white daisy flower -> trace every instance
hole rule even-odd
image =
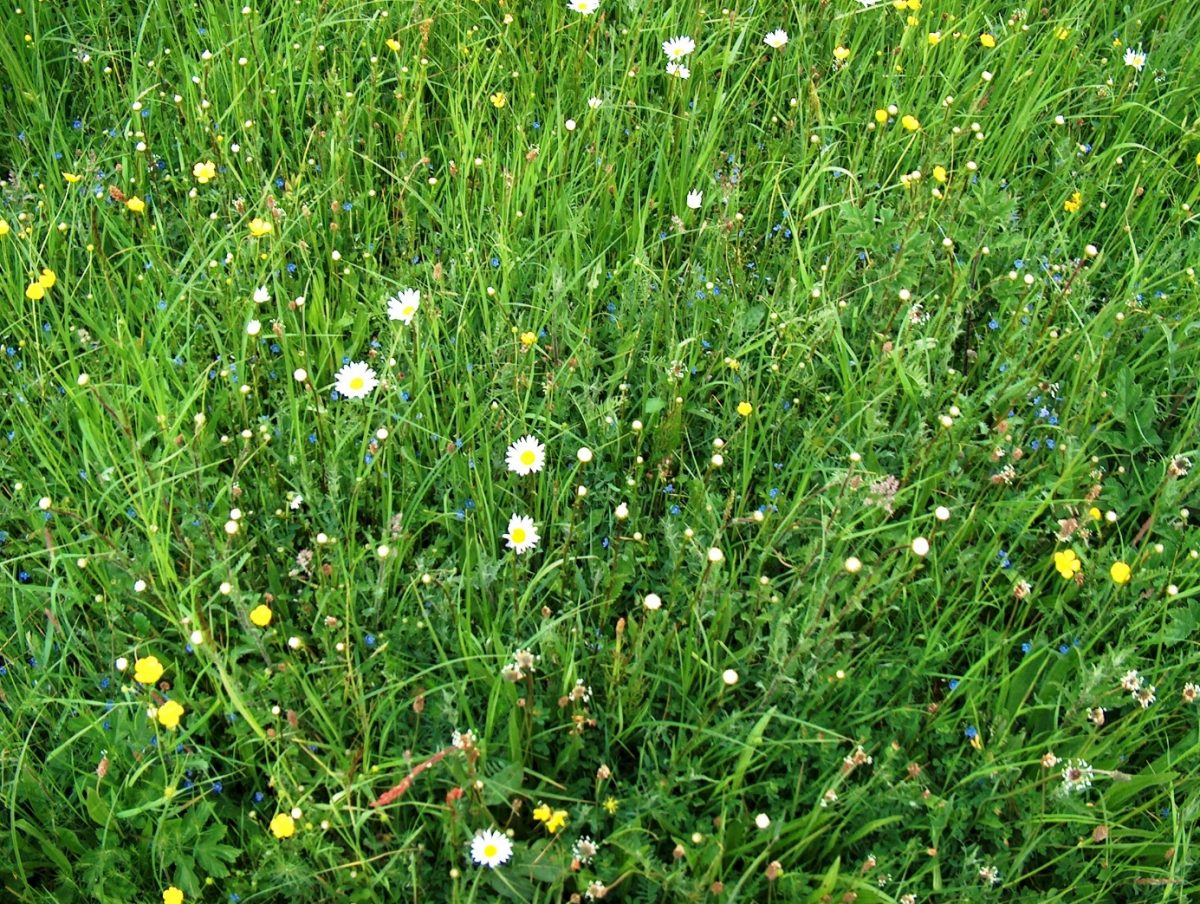
[[[492,829],[479,831],[472,840],[470,850],[473,861],[478,865],[493,869],[505,863],[512,857],[512,843],[504,834]]]
[[[379,384],[375,372],[364,362],[351,362],[340,369],[335,376],[335,389],[341,396],[354,399],[367,397]]]
[[[521,476],[525,476],[543,469],[545,462],[545,446],[534,437],[526,435],[508,447],[506,458],[507,466],[509,470]]]
[[[1147,55],[1140,46],[1136,49],[1132,48],[1128,48],[1125,53],[1123,59],[1125,65],[1135,68],[1138,72],[1142,71],[1147,60]]]
[[[390,320],[398,320],[407,325],[411,323],[419,307],[420,301],[420,294],[418,290],[412,289],[405,289],[395,296],[388,299],[388,316]]]
[[[687,208],[694,210],[698,210],[702,206],[703,200],[703,192],[698,190],[688,192],[686,199]]]
[[[265,286],[260,286],[255,291],[253,295],[253,301],[258,304],[262,304],[271,300],[271,296],[268,290]]]
[[[599,4],[598,0],[571,0],[568,4],[569,9],[585,16],[591,15],[599,8]]]
[[[688,79],[690,76],[690,68],[674,62],[669,62],[666,67],[666,71],[668,75],[672,75],[681,79]]]
[[[696,46],[694,41],[689,36],[678,36],[662,43],[663,50],[670,61],[678,61],[694,51]]]
[[[506,547],[514,550],[518,555],[534,548],[540,539],[533,519],[527,516],[519,516],[514,513],[511,517],[508,526],[508,531],[502,536],[507,540]]]
[[[588,103],[589,108],[595,110],[602,106],[603,102],[603,99],[597,96],[593,96],[589,98]]]
[[[780,49],[786,45],[788,41],[788,36],[785,30],[778,29],[767,34],[763,39],[765,44],[770,47],[776,49]]]

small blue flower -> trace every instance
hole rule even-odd
[[[972,725],[967,727],[964,731],[964,735],[969,739],[974,740],[978,735],[978,731],[976,727]]]

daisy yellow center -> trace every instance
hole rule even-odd
[[[526,530],[520,527],[516,527],[511,532],[511,539],[514,544],[520,544],[525,542],[527,534]]]
[[[402,314],[407,317],[411,317],[415,312],[415,308],[410,304],[403,306],[402,310]]]
[[[526,449],[520,454],[520,460],[523,465],[529,466],[535,463],[536,459],[536,454],[531,450]]]
[[[498,854],[498,847],[493,843],[489,843],[484,846],[483,851],[484,857],[488,859],[495,858]]]
[[[350,388],[354,390],[359,390],[363,388],[365,384],[365,380],[360,376],[355,376],[350,379],[349,384]]]

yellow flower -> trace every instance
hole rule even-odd
[[[0,218],[0,237],[6,236],[10,231],[10,227],[6,220]],[[1198,155],[1198,163],[1200,163],[1200,155]]]
[[[157,720],[165,727],[172,730],[178,728],[180,720],[185,711],[184,707],[175,700],[169,700],[157,709]]]
[[[565,826],[568,816],[567,810],[555,810],[548,820],[545,823],[547,830],[551,833],[556,833]]]
[[[126,200],[125,205],[131,212],[140,214],[144,212],[146,208],[145,202],[139,197],[135,195]]]
[[[915,12],[921,10],[922,6],[921,0],[907,0],[906,5],[907,9]]]
[[[743,417],[747,417],[752,413],[753,407],[748,401],[743,401],[738,404],[736,409],[738,414]]]
[[[6,234],[7,230],[7,224],[2,220],[0,220],[0,235]],[[1198,152],[1195,159],[1196,165],[1200,167],[1200,152]]]
[[[887,110],[882,108],[877,108],[874,114],[875,121],[879,124],[886,124],[889,117]]]
[[[996,45],[996,39],[989,33],[984,33],[980,35],[980,41],[981,45],[987,48],[994,48]]]
[[[279,813],[270,821],[270,827],[271,831],[276,838],[281,839],[292,837],[295,833],[295,823],[293,818],[287,813]]]
[[[945,167],[940,165],[935,165],[933,168],[933,176],[936,181],[943,184],[947,182],[948,175]]]
[[[1076,213],[1082,208],[1082,195],[1079,191],[1075,191],[1069,200],[1064,201],[1063,206],[1064,211],[1071,213]]]
[[[269,625],[272,619],[273,612],[266,604],[260,604],[249,613],[249,617],[252,623],[259,627],[265,627]]]
[[[535,820],[541,822],[548,822],[552,815],[551,808],[545,804],[539,804],[534,810],[532,814]]]
[[[519,338],[522,345],[527,348],[533,346],[537,341],[537,335],[531,331],[522,332]]]
[[[1069,29],[1065,27],[1060,27],[1057,31],[1055,36],[1059,41],[1065,40],[1069,37],[1070,33]]]
[[[164,672],[164,668],[160,661],[154,656],[137,659],[135,663],[134,680],[144,685],[151,685],[157,682]]]
[[[1116,561],[1110,568],[1110,575],[1113,581],[1118,585],[1122,585],[1128,582],[1131,577],[1131,570],[1130,566],[1122,561]]]
[[[183,904],[184,899],[183,892],[178,888],[174,886],[169,886],[162,894],[163,904]]]
[[[1054,563],[1057,570],[1064,579],[1070,579],[1081,570],[1082,564],[1073,550],[1067,549],[1054,553]]]
[[[497,109],[501,109],[507,104],[507,98],[504,92],[496,92],[490,96],[490,103]]]
[[[42,299],[45,295],[45,289],[39,281],[34,281],[28,285],[25,294],[26,298],[36,301]]]
[[[56,284],[57,278],[55,272],[48,268],[44,268],[38,280],[38,281],[43,288],[48,290]]]
[[[619,807],[619,801],[615,797],[609,796],[602,804],[603,808],[611,815],[614,815],[617,811]]]
[[[930,46],[936,46],[940,42],[941,38],[940,32],[933,32],[928,34],[928,42]]]
[[[193,174],[196,180],[201,184],[205,184],[216,178],[216,165],[211,161],[197,162],[193,168]]]
[[[920,129],[920,121],[914,116],[910,115],[906,115],[901,119],[901,123],[904,128],[909,131],[916,131]]]
[[[269,221],[256,217],[249,223],[249,230],[254,237],[260,237],[269,234],[273,231],[273,224]]]
[[[401,48],[401,45],[399,41],[393,38],[388,38],[385,42],[388,48],[394,52],[399,52]]]
[[[906,24],[910,27],[916,27],[919,23],[918,17],[911,15],[909,15],[906,20]],[[898,71],[901,71],[898,67]]]
[[[839,62],[844,62],[849,59],[851,53],[849,49],[844,46],[838,46],[833,52],[835,60]]]
[[[1093,507],[1089,509],[1089,515],[1093,520],[1100,521],[1102,518],[1102,514],[1101,510],[1097,507]]]
[[[62,172],[62,176],[68,184],[73,184],[82,180],[82,176],[77,174],[66,172]]]

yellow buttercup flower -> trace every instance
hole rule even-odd
[[[164,672],[164,668],[161,662],[154,656],[149,656],[135,661],[134,680],[144,685],[151,685],[158,681]]]
[[[139,197],[135,195],[126,200],[125,205],[131,212],[140,214],[144,212],[146,208],[145,202]]]
[[[178,728],[181,717],[185,714],[185,708],[175,700],[169,700],[157,709],[157,720],[165,727],[172,730]]]
[[[747,417],[753,412],[753,406],[748,401],[743,401],[738,404],[736,409],[738,414],[743,417]]]
[[[938,182],[943,184],[947,182],[948,174],[946,168],[940,165],[935,165],[933,168],[933,178]]]
[[[1069,29],[1065,27],[1060,27],[1057,31],[1055,36],[1059,41],[1065,40],[1069,37],[1070,33]]]
[[[849,49],[844,46],[838,46],[833,52],[835,60],[839,62],[844,62],[849,59],[851,53]]]
[[[34,281],[28,285],[25,294],[26,298],[36,301],[42,299],[45,295],[45,289],[39,281]]]
[[[889,117],[887,110],[883,108],[877,108],[874,114],[875,121],[879,124],[886,124]]]
[[[920,129],[920,121],[914,116],[910,115],[906,115],[901,119],[901,123],[904,128],[909,131],[916,131]]]
[[[82,180],[82,176],[77,174],[66,172],[62,172],[62,176],[68,184],[73,184]]]
[[[504,92],[496,92],[490,96],[490,102],[495,108],[500,109],[504,107],[507,102],[507,98]]]
[[[551,818],[552,812],[550,807],[545,804],[539,804],[533,811],[532,815],[535,820],[541,822],[547,822]]]
[[[281,839],[292,837],[295,833],[295,821],[288,813],[279,813],[270,821],[270,830],[276,838]]]
[[[1082,208],[1082,196],[1081,192],[1077,191],[1067,200],[1063,202],[1063,210],[1070,213],[1076,213]]]
[[[38,280],[39,284],[45,289],[50,289],[56,284],[57,278],[53,270],[44,267]]]
[[[980,44],[986,48],[994,48],[997,44],[995,37],[988,33],[984,33],[980,35]]]
[[[940,42],[941,38],[941,32],[932,32],[928,34],[928,42],[930,46],[936,46]]]
[[[201,184],[205,184],[216,178],[216,165],[211,161],[197,162],[193,168],[193,174],[195,179]]]
[[[547,830],[551,833],[557,833],[565,826],[568,816],[567,810],[555,810],[550,817],[545,823]]]
[[[174,886],[169,886],[162,894],[163,904],[183,904],[184,898],[183,892],[178,888]]]
[[[537,335],[531,331],[526,331],[520,334],[519,340],[524,347],[528,348],[536,344],[537,340]]]
[[[273,224],[269,221],[256,217],[249,223],[249,229],[252,236],[259,237],[269,234],[273,231]]]
[[[1129,565],[1122,561],[1116,561],[1110,568],[1110,575],[1113,581],[1118,585],[1122,585],[1128,582],[1131,578],[1131,569]]]
[[[10,231],[10,227],[6,220],[0,218],[0,237],[6,236]],[[1200,163],[1200,155],[1198,155],[1198,163]]]
[[[386,43],[387,47],[394,52],[399,52],[401,48],[401,45],[399,41],[393,38],[387,38]]]
[[[1070,579],[1080,572],[1082,564],[1072,549],[1067,549],[1054,553],[1054,564],[1060,575],[1065,579]]]
[[[259,627],[265,627],[269,625],[272,619],[273,612],[266,604],[261,604],[249,612],[249,617],[252,623]]]

